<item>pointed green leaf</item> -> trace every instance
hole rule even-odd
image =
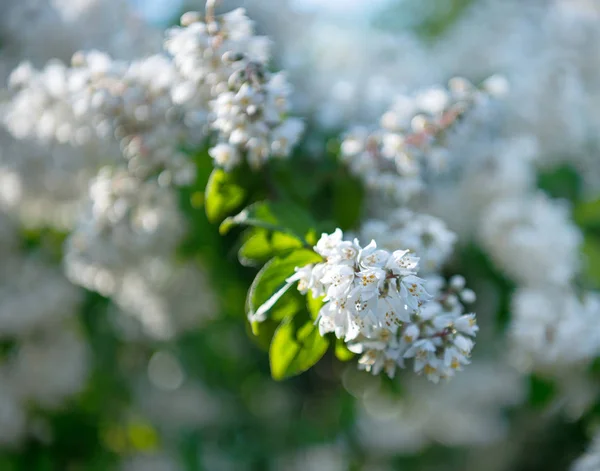
[[[297,375],[307,370],[318,362],[328,349],[328,340],[320,335],[318,329],[313,320],[306,319],[302,322],[295,318],[284,321],[275,332],[269,351],[271,371],[272,377],[277,381]]]
[[[304,307],[303,296],[300,296],[296,289],[290,290],[285,289],[287,285],[286,280],[295,273],[295,268],[322,261],[321,257],[312,250],[304,249],[299,249],[287,255],[274,257],[259,271],[252,284],[248,293],[246,304],[247,313],[250,318],[256,315],[261,306],[267,304],[268,308],[263,314],[272,319],[281,319],[293,315]]]
[[[250,235],[243,244],[238,253],[239,260],[243,265],[250,266],[257,263],[263,262],[276,255],[280,255],[302,247],[302,243],[295,237],[279,232],[270,232],[263,229],[253,229]]]
[[[246,197],[246,190],[237,183],[234,174],[226,172],[221,169],[215,168],[212,172],[208,181],[206,189],[205,207],[208,220],[213,223],[221,221],[241,205]]]
[[[219,229],[222,234],[226,234],[234,225],[245,225],[257,227],[272,231],[278,231],[295,237],[304,242],[307,234],[316,227],[316,223],[309,214],[304,209],[289,201],[282,201],[280,202],[258,202],[251,205],[235,216],[225,219]]]

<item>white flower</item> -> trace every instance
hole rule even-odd
[[[243,155],[252,167],[259,168],[271,157],[288,157],[301,136],[304,127],[300,120],[288,117],[289,99],[292,89],[283,73],[271,73],[267,65],[270,57],[269,42],[266,38],[255,35],[253,24],[240,7],[216,19],[215,23],[208,25],[202,22],[200,15],[189,15],[182,17],[182,26],[168,30],[165,48],[173,57],[173,61],[185,84],[183,88],[188,96],[187,115],[195,115],[197,109],[208,108],[212,112],[208,117],[210,128],[217,132],[219,141],[235,148],[234,158],[227,158],[227,165],[221,165],[227,171],[239,164]]]
[[[443,145],[443,137],[455,128],[460,118],[477,105],[485,94],[473,86],[464,86],[467,81],[463,79],[460,93],[455,93],[456,78],[449,85],[450,91],[438,86],[418,92],[415,96],[398,95],[395,105],[380,118],[380,128],[371,131],[362,127],[355,127],[345,134],[341,147],[341,156],[353,173],[363,180],[371,193],[388,197],[393,201],[405,203],[412,200],[424,192],[426,177],[445,169],[448,158]],[[408,248],[415,250],[406,244],[401,244]]]
[[[460,332],[464,333],[471,336],[475,335],[478,330],[478,326],[476,325],[475,316],[474,314],[467,314],[469,315],[464,315],[455,320],[454,323],[455,328]]]
[[[361,299],[366,300],[373,298],[374,296],[378,296],[382,287],[387,274],[384,270],[376,268],[367,268],[369,269],[362,270],[356,275],[357,281],[354,288],[349,295],[352,296],[360,293]]]
[[[209,154],[214,160],[217,165],[228,171],[232,169],[238,165],[241,160],[241,158],[237,148],[228,144],[222,143],[217,145],[209,150]]]
[[[359,325],[349,309],[348,310],[344,301],[334,301],[325,304],[320,310],[318,319],[320,335],[331,332],[335,333],[337,338],[343,338],[347,341],[354,339],[360,332]]]
[[[424,280],[414,275],[403,276],[400,282],[400,294],[410,308],[415,310],[419,308],[422,303],[430,298],[430,296],[425,290],[424,285]]]
[[[276,156],[286,156],[291,153],[293,145],[299,141],[304,130],[304,124],[300,119],[289,118],[277,127],[272,130],[271,153]]]
[[[340,241],[329,253],[327,257],[328,263],[337,263],[341,264],[354,265],[358,256],[360,248],[355,240],[355,242],[345,241]]]
[[[303,267],[296,267],[295,274],[287,279],[286,280],[287,283],[292,283],[296,281],[298,282],[297,289],[303,294],[307,293],[311,286],[311,280],[313,272],[313,266],[314,265],[310,264]]]
[[[412,343],[416,341],[419,337],[420,333],[420,329],[418,325],[414,324],[409,324],[404,330],[402,334],[402,340],[403,340],[407,343]]]
[[[358,360],[359,368],[376,375],[383,371],[391,378],[395,377],[396,370],[399,366],[397,353],[392,350],[369,350]]]
[[[435,354],[436,348],[431,339],[423,338],[425,339],[420,339],[413,343],[404,354],[404,358],[415,358],[414,367],[415,372],[421,371],[425,366],[427,364],[435,358]]]
[[[317,253],[326,258],[333,252],[342,241],[343,233],[340,229],[336,229],[331,235],[323,233],[314,249]]]
[[[383,268],[386,264],[391,255],[385,250],[377,249],[377,244],[373,239],[367,246],[360,250],[358,257],[359,265],[363,268]]]
[[[566,287],[571,283],[580,265],[579,249],[582,242],[582,233],[570,219],[568,208],[563,201],[552,200],[541,192],[525,196],[499,200],[490,206],[484,216],[480,230],[483,245],[490,253],[493,259],[504,272],[516,281],[532,287],[543,287],[549,284]]]
[[[419,258],[409,254],[409,250],[396,250],[391,255],[386,263],[385,268],[391,271],[392,274],[402,276],[415,275],[419,262]]]
[[[456,235],[448,229],[443,221],[430,215],[417,213],[404,208],[390,211],[383,219],[377,219],[367,220],[361,227],[360,236],[367,239],[372,238],[378,240],[381,248],[392,250],[400,245],[419,255],[420,272],[429,274],[437,272],[451,255],[456,241]]]

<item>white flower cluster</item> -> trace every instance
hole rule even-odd
[[[185,221],[178,207],[177,196],[169,187],[162,187],[152,180],[142,181],[125,171],[106,168],[90,183],[90,204],[67,241],[65,248],[64,263],[67,275],[72,282],[112,298],[121,309],[140,322],[145,334],[153,338],[169,338],[181,331],[197,326],[199,322],[214,314],[215,304],[202,271],[192,263],[184,264],[175,260],[175,252],[185,233]],[[204,296],[204,302],[198,303],[198,295]]]
[[[178,211],[176,197],[168,188],[162,188],[153,182],[142,182],[125,171],[115,171],[106,168],[90,184],[90,203],[88,209],[71,235],[67,243],[65,259],[67,273],[74,282],[105,295],[110,295],[122,285],[124,272],[139,265],[144,259],[159,256],[167,256],[174,251],[184,231],[183,219]]]
[[[343,338],[351,351],[362,354],[359,363],[361,367],[376,374],[384,371],[393,378],[397,367],[404,368],[406,360],[413,359],[414,371],[423,374],[436,383],[441,378],[449,378],[469,362],[469,357],[474,344],[472,339],[478,330],[474,314],[465,314],[459,296],[465,301],[474,301],[473,292],[464,288],[464,279],[456,278],[447,291],[431,294],[425,290],[425,281],[417,276],[419,259],[405,250],[390,252],[377,248],[375,241],[362,248],[357,238],[352,242],[343,240],[343,232],[338,229],[332,235],[323,234],[314,249],[326,262],[301,268],[290,280],[299,280],[298,289],[303,293],[310,291],[315,298],[323,296],[325,303],[319,313],[318,322],[321,336],[333,331],[338,338]]]
[[[522,288],[515,293],[512,302],[512,313],[511,340],[518,346],[516,350],[517,360],[522,368],[529,369],[533,365],[542,370],[568,369],[578,365],[585,365],[600,354],[600,330],[597,320],[600,315],[600,294],[593,292],[584,293],[583,300],[568,290],[560,290],[552,291],[545,288]]]
[[[80,147],[87,134],[71,130],[73,119],[67,112],[70,74],[65,71],[64,63],[78,50],[100,49],[120,59],[129,59],[140,54],[144,55],[160,46],[160,34],[138,19],[125,0],[6,0],[2,6],[0,29],[2,37],[0,51],[0,82],[3,87],[10,74],[10,85],[18,88],[20,97],[2,109],[3,122],[11,134],[0,131],[0,198],[2,208],[16,214],[29,226],[52,226],[62,230],[71,228],[79,212],[89,178],[94,175],[99,161],[105,161],[118,154],[118,148],[106,152],[106,145]],[[77,149],[64,141],[70,134],[78,144]],[[49,59],[48,65],[38,75],[31,67],[42,67]],[[53,131],[58,139],[51,141]],[[30,89],[25,92],[19,83]],[[26,63],[16,66],[26,58]]]
[[[8,213],[17,215],[23,224],[29,227],[52,227],[62,231],[71,230],[83,205],[83,196],[87,191],[89,179],[94,175],[93,164],[96,159],[95,154],[90,154],[66,145],[58,144],[45,145],[29,140],[16,140],[7,133],[0,130],[0,208]]]
[[[171,88],[178,78],[171,62],[163,56],[153,56],[134,62],[116,61],[101,52],[77,53],[73,58],[73,68],[59,63],[51,63],[38,73],[25,63],[11,74],[13,96],[6,110],[5,126],[18,139],[32,138],[43,144],[65,144],[82,149],[93,158],[84,162],[92,169],[100,163],[113,162],[110,157],[122,153],[130,172],[141,179],[165,170],[164,180],[187,184],[194,176],[194,169],[187,157],[176,149],[183,136],[184,130],[170,97]]]
[[[193,263],[179,263],[175,253],[186,231],[184,218],[178,207],[178,196],[173,186],[189,184],[195,177],[195,164],[180,148],[182,144],[193,146],[206,136],[206,128],[197,124],[206,118],[207,103],[197,104],[182,97],[182,91],[191,83],[181,75],[174,58],[158,54],[135,60],[115,60],[99,51],[74,54],[71,67],[53,61],[40,71],[25,63],[11,74],[11,93],[5,106],[3,123],[15,144],[0,168],[0,181],[7,183],[0,194],[4,206],[17,212],[20,218],[31,225],[50,225],[71,231],[65,249],[64,265],[70,281],[112,298],[119,308],[140,324],[145,336],[167,340],[179,332],[196,326],[216,311],[203,271]],[[15,161],[16,153],[30,146],[31,159]],[[205,296],[205,303],[197,303],[198,295]]]
[[[160,176],[164,183],[187,184],[194,180],[195,170],[188,157],[177,149],[186,137],[187,143],[194,143],[180,116],[181,112],[172,101],[171,90],[179,79],[171,61],[159,54],[131,62],[119,62],[111,60],[106,54],[96,53],[78,54],[73,58],[75,73],[86,78],[80,78],[85,84],[81,93],[72,97],[74,109],[79,116],[86,116],[89,127],[101,133],[101,137],[112,136],[116,137],[130,173],[141,179],[162,172]]]
[[[421,274],[429,274],[438,272],[452,254],[457,237],[453,232],[449,230],[443,220],[426,214],[420,214],[405,208],[401,208],[386,213],[385,219],[370,219],[361,224],[359,240],[377,240],[380,247],[390,251],[397,247],[404,247],[414,253],[419,254],[419,266]]]
[[[33,226],[49,225],[63,229],[72,226],[87,189],[87,183],[101,163],[115,161],[110,156],[118,156],[119,152],[116,143],[111,147],[98,140],[93,140],[89,127],[79,124],[69,102],[73,87],[80,89],[71,69],[58,62],[51,62],[42,71],[36,71],[26,62],[11,73],[11,89],[10,99],[2,108],[2,124],[5,128],[0,135],[0,174],[3,180],[2,191],[2,203],[5,208],[15,212],[27,224]]]
[[[237,9],[220,17],[213,17],[209,11],[204,22],[199,14],[190,11],[182,17],[182,27],[174,28],[168,32],[166,45],[180,74],[187,80],[175,90],[177,99],[183,102],[188,101],[202,105],[208,104],[211,112],[210,121],[211,128],[217,131],[219,142],[209,152],[216,164],[227,170],[237,167],[245,156],[251,167],[258,168],[271,157],[287,157],[303,131],[303,125],[300,120],[286,117],[289,112],[288,96],[292,90],[283,73],[270,73],[266,64],[270,57],[268,39],[254,35],[253,24],[247,17],[243,9]]]
[[[494,260],[515,281],[528,286],[568,286],[578,271],[580,263],[578,251],[582,241],[582,233],[570,220],[569,206],[560,201],[552,200],[541,192],[525,196],[508,198],[491,204],[483,218],[480,230],[483,243]]]
[[[5,108],[4,125],[13,138],[7,138],[0,160],[0,174],[6,182],[2,196],[4,206],[16,212],[29,225],[51,225],[61,228],[71,228],[83,206],[89,182],[100,166],[106,164],[126,166],[131,175],[141,179],[158,174],[162,184],[190,182],[194,175],[194,169],[190,161],[176,149],[182,134],[180,123],[167,119],[173,108],[169,98],[169,84],[174,75],[169,62],[158,56],[132,63],[118,62],[101,53],[91,53],[74,57],[79,66],[70,68],[58,63],[52,63],[38,73],[25,63],[12,74],[12,98]]]
[[[380,122],[381,128],[373,132],[364,127],[355,128],[346,135],[342,143],[341,150],[342,159],[348,164],[351,171],[361,178],[368,187],[389,196],[395,201],[406,202],[423,190],[428,173],[438,173],[447,166],[448,154],[443,145],[446,136],[469,109],[486,100],[485,85],[495,84],[497,88],[504,88],[503,81],[500,77],[492,77],[484,83],[484,89],[480,90],[464,78],[455,78],[450,81],[447,90],[440,87],[434,87],[412,96],[399,96],[391,110],[383,115]]]

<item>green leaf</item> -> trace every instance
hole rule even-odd
[[[256,315],[257,311],[262,308],[265,314],[269,313],[268,318],[278,320],[294,315],[303,307],[303,298],[296,290],[288,291],[291,284],[286,283],[286,279],[293,275],[295,268],[322,261],[321,257],[310,249],[299,249],[287,255],[274,257],[259,271],[252,284],[248,293],[246,304],[246,309],[249,317]]]
[[[562,198],[573,202],[578,200],[582,189],[582,183],[580,174],[574,167],[567,165],[563,165],[539,172],[537,180],[538,187],[554,198]]]
[[[258,202],[251,205],[235,216],[225,219],[219,229],[222,234],[226,234],[234,225],[245,225],[263,228],[272,231],[276,231],[291,235],[304,242],[306,234],[315,228],[316,224],[308,212],[292,202],[286,201],[279,202]]]
[[[555,397],[557,388],[555,383],[552,380],[535,375],[531,375],[529,378],[529,396],[528,401],[531,406],[537,409],[540,409],[549,404],[550,401]]]
[[[600,198],[598,199],[579,203],[574,207],[573,216],[575,221],[579,226],[587,228],[600,228]]]
[[[360,219],[362,209],[362,205],[364,197],[364,190],[361,183],[356,177],[347,174],[334,180],[333,195],[333,214],[337,224],[342,230],[347,230],[356,226]]]
[[[356,355],[349,350],[346,346],[345,342],[341,339],[337,339],[335,347],[335,355],[340,361],[345,362],[350,360]]]
[[[280,255],[302,247],[302,243],[295,237],[279,232],[270,232],[260,228],[256,228],[251,231],[250,235],[243,244],[238,253],[238,257],[241,263],[246,266],[256,264],[256,262],[263,262],[276,255]]]
[[[592,236],[585,237],[582,249],[585,258],[584,267],[584,273],[594,289],[600,289],[600,240]]]
[[[318,318],[319,312],[324,303],[323,300],[324,297],[315,298],[309,293],[308,293],[306,302],[307,306],[311,319],[316,320]]]
[[[237,183],[234,174],[226,172],[221,169],[215,168],[212,172],[208,181],[206,188],[205,206],[207,218],[212,224],[221,221],[229,214],[239,207],[243,202],[246,197],[246,190]]]
[[[282,380],[299,374],[307,370],[318,362],[328,349],[328,340],[320,335],[317,327],[312,319],[305,319],[301,321],[297,317],[283,322],[276,331],[271,344],[269,354],[270,358],[271,374],[274,380]]]

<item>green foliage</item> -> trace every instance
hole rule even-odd
[[[531,375],[529,378],[529,403],[532,407],[540,409],[548,405],[555,396],[556,394],[556,386],[552,380],[536,375]]]
[[[574,202],[580,198],[582,190],[582,183],[580,175],[575,169],[568,165],[563,165],[548,170],[542,171],[538,174],[538,179],[537,181],[538,187],[554,198],[559,198],[568,200]]]
[[[318,298],[314,298],[312,295],[308,295],[306,299],[307,308],[311,319],[316,321],[318,317],[319,312],[324,303],[323,302],[323,297]]]
[[[236,175],[225,171],[216,167],[211,174],[206,187],[205,200],[206,215],[209,221],[214,223],[221,221],[239,207],[244,201],[246,197],[246,191],[237,181]]]
[[[257,317],[247,328],[255,343],[264,350],[270,345],[270,359],[273,377],[281,379],[298,374],[314,364],[326,351],[328,340],[322,339],[314,325],[323,301],[302,295],[285,280],[295,273],[295,268],[322,261],[312,249],[321,231],[330,231],[337,227],[348,229],[356,226],[361,215],[364,193],[361,183],[339,164],[332,154],[317,159],[298,157],[285,162],[272,161],[259,175],[242,169],[229,173],[216,169],[206,179],[206,191],[202,192],[202,176],[199,180],[196,193],[204,195],[191,206],[205,206],[206,218],[210,224],[220,222],[219,233],[230,240],[236,233],[233,229],[237,226],[249,226],[248,230],[243,232],[237,255],[242,265],[249,268],[264,265],[254,278],[246,297],[246,312],[249,317]],[[336,355],[345,361],[353,356],[342,344],[336,348]],[[226,217],[245,201],[251,203],[237,215]],[[285,338],[292,338],[288,349],[281,347]],[[205,159],[200,157],[199,163],[204,170]],[[202,219],[197,215],[193,217],[196,222]],[[204,226],[198,233],[208,231]]]
[[[219,229],[221,234],[224,235],[228,233],[230,229],[236,225],[244,225],[256,227],[279,232],[293,236],[306,243],[306,236],[316,227],[316,223],[307,211],[290,201],[282,201],[272,202],[264,201],[255,203],[248,207],[235,216],[225,219]]]
[[[276,380],[282,380],[299,374],[307,370],[318,362],[328,349],[328,340],[320,335],[318,327],[313,320],[303,316],[298,316],[293,318],[289,318],[282,322],[274,334],[269,353],[272,378]]]
[[[283,255],[291,251],[302,247],[302,242],[295,237],[281,232],[273,232],[260,228],[253,228],[247,234],[244,242],[238,253],[238,258],[243,265],[250,266],[266,262],[269,259],[277,255]]]
[[[335,355],[338,360],[345,362],[350,360],[356,355],[348,349],[345,343],[342,339],[337,339],[335,347]]]
[[[584,257],[584,272],[586,279],[585,281],[590,284],[593,289],[600,289],[600,240],[597,238],[589,235],[585,237],[582,249]]]
[[[249,316],[254,316],[261,308],[272,320],[280,320],[293,315],[303,308],[303,302],[299,301],[294,291],[286,291],[291,286],[286,283],[286,279],[293,275],[295,267],[300,267],[321,261],[321,257],[312,250],[304,249],[299,249],[286,256],[278,256],[273,258],[260,270],[250,288],[247,297],[246,309]]]
[[[334,181],[333,192],[333,213],[338,226],[343,230],[353,229],[358,224],[362,210],[362,202],[364,198],[364,190],[359,180],[347,173],[342,178],[338,178]]]
[[[574,220],[580,227],[591,230],[600,231],[600,199],[597,199],[578,203],[574,208]]]

